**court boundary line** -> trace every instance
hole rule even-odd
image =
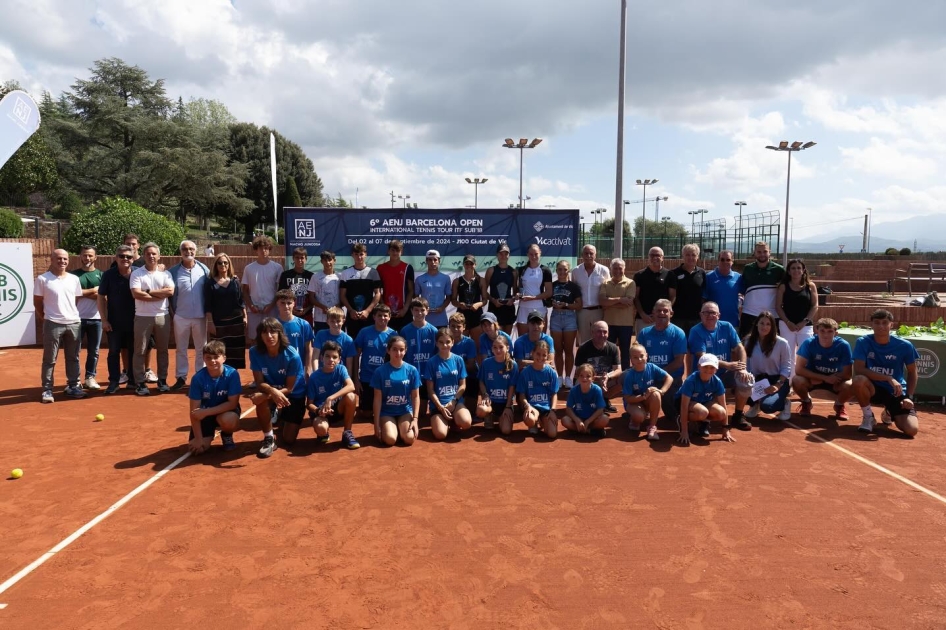
[[[946,506],[946,497],[943,496],[873,461],[831,441],[827,440],[807,429],[802,428],[788,420],[782,420],[783,423],[803,433],[807,436],[819,442],[835,449],[851,458],[864,464],[942,503]]]
[[[0,596],[56,555],[65,549],[79,538],[151,486],[172,470],[189,458],[191,454],[189,450],[149,478],[78,529],[0,585]],[[250,407],[239,416],[241,420],[248,416],[256,408]],[[0,602],[0,610],[7,608],[8,604]]]

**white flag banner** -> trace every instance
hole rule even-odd
[[[274,207],[274,233],[277,244],[278,242],[278,234],[277,211],[278,206],[277,199],[277,184],[276,161],[276,141],[275,136],[272,132],[270,136],[272,187]]]
[[[0,102],[0,168],[4,165],[27,139],[37,130],[40,124],[40,112],[32,98],[26,92],[15,90],[8,93]]]

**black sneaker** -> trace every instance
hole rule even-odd
[[[710,438],[710,423],[706,421],[700,422],[700,435],[704,438]]]
[[[221,438],[223,446],[223,450],[227,453],[236,449],[236,445],[232,433],[221,432]]]
[[[120,389],[120,384],[116,382],[117,383],[111,383],[111,381],[105,391],[105,394],[109,395],[114,394]]]
[[[164,379],[159,379],[157,382],[157,390],[162,393],[166,393],[172,390]]]
[[[734,413],[731,419],[731,425],[740,430],[747,431],[751,431],[752,425],[744,416],[743,412],[739,411]]]
[[[596,439],[600,439],[605,437],[606,433],[605,429],[601,428],[592,428],[588,430],[590,436]]]
[[[274,436],[264,436],[263,441],[258,453],[258,458],[269,458],[278,447],[277,447]]]
[[[170,388],[171,391],[178,391],[182,389],[186,384],[186,379],[183,377],[178,377],[175,382]]]
[[[617,409],[609,402],[608,402],[606,407],[605,408],[605,412],[610,414],[611,413],[616,413]]]
[[[138,396],[146,396],[150,395],[150,391],[146,385],[142,383],[142,384],[136,386],[135,391]]]

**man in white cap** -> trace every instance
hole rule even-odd
[[[451,285],[452,281],[448,275],[439,271],[441,259],[439,251],[432,249],[426,252],[427,272],[417,277],[415,283],[415,294],[420,297],[424,297],[429,303],[429,312],[426,320],[439,329],[448,325],[447,307],[450,303],[452,295]]]

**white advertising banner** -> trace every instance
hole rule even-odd
[[[36,344],[35,323],[35,311],[33,301],[33,266],[32,243],[0,243],[0,347],[31,345]]]

